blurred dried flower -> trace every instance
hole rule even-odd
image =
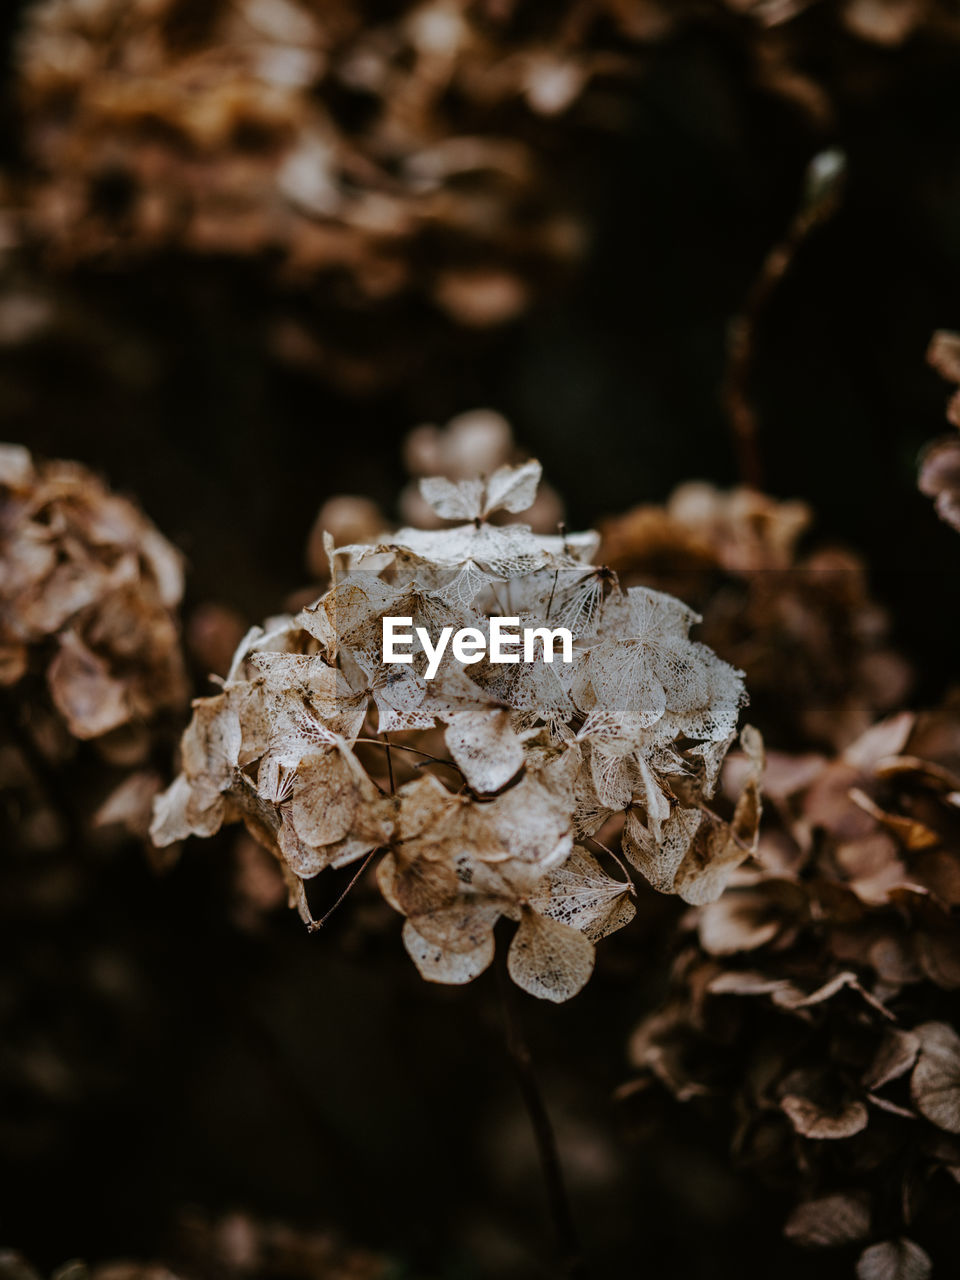
[[[863,565],[851,552],[827,548],[804,554],[797,547],[812,518],[804,503],[776,501],[747,488],[723,492],[703,482],[680,486],[663,507],[643,506],[602,523],[601,557],[626,582],[641,580],[676,594],[704,613],[703,637],[722,657],[745,669],[757,720],[766,735],[787,746],[846,746],[878,715],[901,704],[911,681],[909,667],[888,647],[886,614],[870,599]]]
[[[687,635],[697,616],[677,600],[643,588],[622,591],[610,574],[589,564],[596,535],[540,536],[524,524],[494,525],[487,518],[500,509],[514,514],[534,504],[540,464],[500,467],[484,480],[423,479],[420,491],[439,517],[469,522],[437,530],[402,529],[377,542],[326,550],[336,569],[330,590],[305,610],[248,632],[217,695],[197,700],[182,745],[182,773],[156,804],[152,835],[160,846],[239,820],[278,860],[304,920],[314,922],[303,885],[325,869],[343,867],[383,851],[376,878],[386,901],[405,917],[404,944],[424,977],[438,982],[468,983],[488,966],[494,954],[494,925],[503,916],[518,924],[508,954],[508,969],[519,986],[540,997],[563,1001],[581,989],[593,969],[594,943],[633,917],[632,883],[609,875],[588,847],[606,821],[622,814],[624,855],[659,889],[693,902],[712,901],[755,844],[763,750],[755,729],[741,735],[751,763],[730,824],[707,808],[743,702],[741,675]],[[567,626],[576,640],[572,663],[534,661],[505,666],[481,657],[467,669],[447,654],[430,680],[424,643],[415,645],[411,664],[399,668],[384,662],[383,617],[410,618],[436,641],[441,627],[472,627],[483,637],[504,606],[528,625]],[[411,765],[410,757],[454,775],[457,792]]]
[[[861,1254],[858,1276],[928,1275],[939,1226],[957,1213],[960,1119],[960,1040],[952,1026],[960,980],[960,708],[955,697],[938,711],[918,716],[904,712],[874,726],[836,759],[771,755],[764,786],[773,811],[761,835],[754,864],[738,871],[724,897],[689,916],[686,944],[675,965],[673,999],[638,1027],[631,1045],[632,1061],[679,1099],[727,1114],[736,1156],[797,1201],[786,1227],[789,1237],[808,1248],[881,1238]],[[892,1229],[923,1241],[882,1239]]]
[[[217,1218],[193,1211],[182,1216],[178,1234],[177,1259],[171,1270],[163,1263],[120,1260],[89,1265],[81,1261],[69,1261],[54,1272],[50,1280],[177,1280],[179,1274],[269,1278],[282,1276],[284,1280],[384,1280],[395,1271],[390,1259],[344,1244],[333,1232],[306,1232],[280,1222],[266,1222],[239,1211]],[[39,1273],[19,1254],[4,1251],[0,1255],[0,1280],[39,1280]]]
[[[324,541],[328,533],[336,543],[343,545],[372,541],[387,532],[388,522],[375,503],[368,498],[352,495],[335,495],[322,505],[309,535],[306,550],[307,569],[315,580],[325,580],[329,578],[331,570]]]
[[[518,464],[523,456],[515,443],[510,425],[502,415],[490,409],[477,409],[457,415],[442,428],[427,423],[411,430],[404,443],[404,460],[411,475],[416,479],[405,487],[400,497],[400,514],[405,521],[423,528],[441,528],[443,520],[421,493],[418,479],[429,476],[442,476],[452,481],[465,481],[477,475],[489,475],[505,464]],[[564,518],[564,508],[561,499],[548,484],[540,483],[533,505],[524,512],[525,522],[537,533],[554,533]],[[495,514],[496,523],[513,518],[511,513],[502,511]]]
[[[180,556],[130,502],[109,492],[94,475],[78,464],[58,462],[36,464],[24,447],[8,445],[0,447],[0,665],[3,685],[14,686],[37,661],[44,671],[51,698],[71,734],[80,740],[99,739],[124,729],[135,735],[158,713],[184,705],[186,693],[175,610],[183,593]]]
[[[0,798],[0,931],[17,956],[0,981],[0,1086],[9,1099],[0,1130],[5,1149],[49,1150],[56,1118],[79,1097],[97,1097],[117,1089],[138,1036],[131,1019],[132,995],[142,996],[136,965],[88,928],[59,949],[36,941],[65,930],[99,899],[106,860],[130,837],[145,843],[153,799],[163,785],[167,759],[188,702],[177,618],[182,586],[180,557],[132,502],[109,491],[97,477],[77,463],[36,461],[24,447],[0,446]],[[97,1049],[75,1034],[76,1020],[98,1027]]]
[[[75,462],[35,462],[25,447],[0,446],[0,679],[8,709],[3,761],[5,785],[9,788],[12,839],[17,846],[55,848],[65,835],[64,793],[74,790],[61,768],[76,757],[79,743],[91,741],[106,766],[86,793],[78,775],[71,774],[86,822],[121,826],[142,837],[159,777],[148,766],[151,754],[188,698],[176,615],[183,586],[179,555],[130,501],[111,493],[94,475]],[[113,776],[113,793],[102,794],[103,783]]]
[[[369,350],[369,317],[382,312],[395,342],[403,337],[399,308],[406,307],[418,331],[424,303],[469,329],[499,325],[519,315],[559,268],[579,255],[582,235],[559,186],[549,181],[532,128],[539,96],[516,98],[530,70],[522,58],[509,70],[493,29],[463,0],[403,4],[390,11],[340,2],[318,8],[302,0],[217,0],[192,16],[179,0],[44,0],[30,8],[19,46],[19,93],[35,175],[27,187],[27,226],[64,263],[136,258],[172,249],[192,254],[251,257],[276,270],[279,293],[297,300],[277,322],[275,348],[281,357],[313,365],[355,389],[402,373],[402,360],[385,359],[384,342]],[[352,341],[341,318],[349,313],[365,319],[366,344]],[[494,123],[489,108],[503,102],[514,122],[505,128]]]
[[[281,1276],[285,1280],[387,1280],[395,1271],[395,1264],[388,1259],[346,1244],[330,1231],[304,1231],[280,1222],[265,1221],[239,1211],[215,1217],[192,1210],[182,1216],[178,1231],[178,1255],[182,1255],[191,1273],[199,1271],[205,1275],[211,1271],[231,1277],[255,1276],[260,1280]]]

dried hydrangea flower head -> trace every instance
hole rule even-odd
[[[180,556],[130,501],[109,492],[87,468],[68,462],[35,463],[25,447],[0,446],[0,683],[11,687],[28,672],[33,656],[41,652],[49,691],[72,736],[83,740],[98,739],[124,728],[135,729],[161,711],[183,705],[185,689],[175,612],[183,590]]]
[[[753,846],[759,814],[757,782],[763,751],[755,731],[743,731],[752,769],[730,825],[707,808],[744,699],[741,674],[687,634],[697,616],[678,600],[641,587],[623,591],[610,571],[592,564],[596,534],[539,535],[523,524],[491,524],[498,510],[516,515],[534,503],[541,467],[533,461],[471,480],[423,479],[420,492],[440,519],[457,523],[438,529],[404,528],[378,541],[327,549],[334,571],[332,585],[313,605],[248,633],[218,694],[198,700],[182,744],[182,773],[156,805],[153,836],[160,846],[238,819],[278,858],[304,919],[312,920],[304,884],[322,872],[380,854],[377,881],[386,901],[405,917],[404,944],[425,978],[463,984],[480,974],[493,959],[495,924],[504,917],[517,924],[508,952],[508,969],[519,986],[540,997],[562,1001],[579,991],[592,973],[595,942],[632,917],[632,883],[604,869],[595,838],[606,823],[623,825],[623,853],[657,888],[693,902],[710,901]],[[496,662],[492,651],[498,618],[520,621],[527,632],[564,627],[571,635],[570,661],[548,660],[541,643],[526,661]],[[405,621],[413,644],[406,663],[388,661],[384,618]],[[449,647],[436,657],[442,632],[472,635],[483,652],[461,661]]]
[[[79,463],[36,460],[24,447],[0,445],[0,849],[0,935],[9,949],[3,985],[3,1089],[15,1088],[18,1104],[0,1118],[0,1146],[25,1142],[45,1151],[51,1129],[64,1132],[79,1098],[96,1105],[116,1093],[145,1041],[131,1025],[130,1008],[150,1006],[140,968],[89,922],[107,909],[110,858],[123,867],[132,839],[145,842],[153,799],[165,781],[172,747],[189,703],[177,622],[182,583],[180,557],[134,504],[111,491]],[[78,1044],[70,1022],[99,1029]],[[37,940],[57,936],[57,946],[41,945],[45,960],[35,963]],[[69,1008],[69,1019],[50,1015],[59,1007]]]
[[[861,1245],[861,1275],[930,1275],[929,1253],[949,1269],[955,1255],[954,1223],[960,1199],[960,1043],[956,1030],[956,994],[960,987],[960,712],[955,698],[937,711],[917,716],[907,711],[878,723],[836,758],[771,754],[763,784],[770,812],[752,866],[738,870],[722,899],[687,916],[685,946],[675,966],[672,998],[637,1028],[630,1051],[642,1074],[631,1090],[639,1100],[664,1088],[678,1100],[726,1116],[736,1152],[746,1166],[782,1188],[794,1205],[786,1224],[787,1236],[806,1247]],[[903,1247],[918,1261],[914,1270],[869,1269]]]
[[[802,502],[777,500],[745,487],[724,492],[707,483],[687,483],[678,488],[663,506],[644,505],[603,522],[601,555],[625,583],[643,581],[682,596],[703,613],[703,639],[722,656],[745,670],[757,718],[766,735],[777,733],[783,746],[844,748],[880,715],[900,706],[912,680],[908,664],[890,647],[888,618],[869,594],[864,564],[848,550],[829,546],[806,551],[800,543],[813,518]]]
[[[94,820],[145,837],[152,798],[161,784],[161,775],[151,765],[152,753],[168,753],[174,721],[186,705],[188,693],[180,643],[178,608],[183,587],[180,555],[130,501],[110,492],[97,477],[76,462],[36,462],[24,447],[0,445],[0,691],[6,704],[2,783],[11,800],[9,838],[15,848],[57,850],[71,827],[90,818],[91,803],[100,806]],[[87,758],[78,744],[94,745],[97,765],[89,779],[80,766]],[[71,762],[70,778],[55,772]]]

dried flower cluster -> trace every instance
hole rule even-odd
[[[35,463],[26,448],[5,445],[0,452],[0,683],[9,688],[24,678],[36,661],[44,672],[51,698],[71,734],[80,740],[99,739],[125,729],[129,738],[142,736],[144,724],[160,712],[181,706],[186,694],[175,611],[183,594],[180,556],[130,501],[111,493],[93,474],[78,464],[62,462]]]
[[[274,335],[277,350],[291,360],[316,363],[353,384],[377,379],[367,330],[348,351],[324,351],[324,345],[347,342],[329,315],[369,317],[381,310],[396,328],[400,307],[430,307],[470,329],[512,320],[560,267],[579,256],[582,235],[560,189],[550,184],[532,128],[539,111],[552,111],[559,76],[552,63],[505,47],[468,4],[448,0],[383,8],[339,2],[318,7],[301,0],[217,0],[199,12],[178,0],[43,0],[29,10],[19,49],[19,93],[35,175],[25,191],[27,225],[64,263],[135,257],[173,250],[202,255],[248,257],[275,265],[279,286],[296,300]],[[528,82],[527,103],[514,96]]]
[[[642,506],[602,524],[601,556],[625,582],[644,581],[679,595],[703,612],[703,639],[723,657],[745,670],[756,717],[765,733],[773,730],[785,745],[842,748],[864,731],[877,717],[901,705],[910,683],[910,668],[889,646],[887,616],[869,596],[864,565],[851,552],[834,547],[804,552],[799,545],[812,517],[803,503],[778,501],[746,488],[723,492],[705,483],[691,483],[680,487],[664,506]]]
[[[922,455],[919,476],[919,489],[928,496],[934,498],[937,514],[948,524],[960,532],[960,440],[956,435],[940,439],[927,446]],[[927,356],[928,362],[946,379],[958,388],[951,397],[947,410],[947,418],[955,427],[960,428],[960,334],[940,330],[933,337]]]
[[[928,1277],[938,1232],[956,1216],[960,1197],[960,1039],[955,1028],[960,969],[960,708],[954,699],[937,712],[918,716],[905,712],[877,724],[838,757],[771,755],[763,787],[773,811],[761,836],[754,866],[740,869],[723,898],[690,915],[686,944],[675,966],[672,1000],[638,1027],[631,1045],[633,1062],[680,1100],[726,1112],[737,1157],[797,1199],[785,1230],[797,1243],[811,1247],[872,1242],[861,1255],[858,1277]]]
[[[15,58],[29,172],[18,193],[29,241],[42,244],[47,260],[67,265],[142,262],[168,253],[251,262],[272,299],[264,323],[271,354],[357,392],[408,378],[422,348],[451,344],[450,318],[467,334],[514,320],[581,259],[591,230],[583,167],[584,139],[627,129],[648,46],[700,30],[742,47],[749,76],[763,91],[784,97],[822,130],[835,119],[838,77],[863,93],[855,58],[832,56],[838,37],[889,48],[923,32],[941,41],[960,41],[960,25],[945,1],[849,0],[835,6],[736,0],[705,6],[695,0],[606,0],[548,7],[533,16],[511,1],[410,0],[388,7],[337,0],[319,7],[304,0],[214,0],[199,9],[180,0],[39,0],[28,6]]]
[[[424,978],[462,984],[482,973],[494,956],[494,926],[502,916],[517,922],[507,962],[514,981],[534,995],[561,1001],[578,992],[592,973],[595,942],[632,918],[631,882],[609,876],[588,848],[606,821],[622,815],[624,855],[659,889],[696,903],[714,899],[755,841],[762,747],[755,731],[743,730],[752,770],[729,826],[707,808],[743,702],[741,674],[687,635],[697,616],[676,599],[643,588],[622,591],[609,571],[591,565],[596,534],[537,536],[526,525],[489,523],[497,509],[516,514],[533,504],[541,467],[531,463],[498,469],[485,481],[423,480],[420,491],[440,518],[468,522],[435,531],[406,528],[376,543],[327,550],[336,571],[332,586],[314,605],[248,633],[218,694],[198,700],[182,745],[183,772],[156,805],[153,836],[161,846],[239,818],[280,860],[302,915],[311,921],[303,881],[384,850],[377,879],[385,899],[406,918],[403,941]],[[488,637],[491,615],[508,615],[528,626],[567,626],[575,638],[574,661],[463,665],[446,655],[435,679],[427,681],[423,649],[403,668],[383,663],[383,617],[409,617],[435,639],[441,627],[473,627]],[[452,776],[456,791],[400,761],[411,756]]]
[[[35,461],[24,447],[0,446],[0,774],[0,933],[9,949],[0,988],[0,1089],[7,1100],[0,1123],[0,1146],[48,1155],[77,1097],[103,1099],[121,1089],[132,1051],[140,1042],[130,1008],[146,997],[137,965],[116,954],[88,921],[101,901],[104,868],[112,853],[122,854],[125,836],[145,840],[154,796],[162,785],[175,733],[188,701],[176,619],[182,584],[180,557],[138,509],[77,463]],[[95,1026],[96,1037],[76,1031]]]

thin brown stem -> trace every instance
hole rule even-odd
[[[319,920],[311,922],[308,926],[308,932],[313,933],[319,931],[339,907],[358,881],[378,850],[374,848],[364,859],[348,884],[333,904]]]
[[[455,762],[438,757],[420,749],[397,743],[388,743],[376,738],[357,737],[354,742],[369,745],[379,746],[388,750],[400,750],[421,756],[428,761],[448,766],[456,771],[463,777],[462,770]]]
[[[537,1147],[548,1205],[553,1225],[562,1272],[570,1280],[587,1280],[587,1272],[560,1161],[556,1138],[537,1077],[532,1058],[513,1004],[513,992],[503,964],[498,962],[495,966],[507,1048],[515,1073]]]
[[[389,735],[384,732],[383,738],[386,749],[386,758],[388,769],[390,791],[391,795],[395,794],[396,790],[391,745]]]
[[[808,183],[814,186],[812,192],[808,189],[801,207],[794,215],[784,235],[768,252],[739,312],[730,321],[727,338],[727,365],[721,393],[724,408],[733,437],[740,477],[743,483],[757,489],[763,488],[763,465],[758,440],[759,419],[751,394],[758,333],[778,286],[791,267],[802,246],[814,230],[832,216],[839,204],[842,173],[842,158],[837,175],[822,180],[816,186],[814,166],[832,152],[815,158],[808,173]]]

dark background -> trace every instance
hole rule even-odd
[[[662,501],[682,479],[738,480],[720,397],[728,322],[799,205],[807,161],[826,145],[841,145],[849,163],[841,209],[804,244],[763,321],[754,384],[766,490],[805,499],[817,513],[816,538],[846,542],[867,559],[875,593],[891,608],[897,641],[919,667],[918,702],[935,699],[955,674],[960,544],[915,489],[917,451],[944,430],[945,387],[923,360],[933,330],[960,326],[960,58],[924,35],[895,50],[876,49],[827,29],[811,32],[811,61],[836,103],[836,126],[824,135],[795,107],[755,86],[735,22],[718,22],[648,51],[623,134],[573,150],[577,196],[592,228],[592,245],[578,277],[505,332],[432,348],[413,382],[358,401],[272,362],[262,337],[269,285],[249,264],[156,262],[129,272],[89,269],[55,279],[57,294],[97,320],[72,342],[0,351],[1,433],[45,455],[80,458],[136,498],[189,559],[188,604],[216,598],[255,620],[304,583],[303,542],[320,502],[335,492],[365,492],[389,507],[403,479],[399,444],[410,426],[484,404],[503,411],[582,525],[641,501]],[[174,1256],[184,1205],[216,1213],[234,1207],[307,1225],[329,1226],[396,1259],[397,1275],[460,1277],[506,1273],[543,1253],[548,1228],[500,1034],[492,974],[463,991],[425,986],[398,953],[397,929],[366,936],[362,913],[378,910],[362,892],[334,930],[311,939],[283,912],[252,936],[225,917],[225,842],[189,846],[179,865],[159,880],[136,854],[103,863],[86,904],[50,932],[26,922],[3,945],[33,988],[53,1039],[94,1082],[81,1096],[7,1100],[0,1222],[4,1239],[48,1268],[69,1257]],[[549,1010],[518,996],[570,1160],[575,1198],[596,1275],[751,1277],[851,1274],[850,1255],[812,1260],[780,1243],[777,1191],[733,1174],[694,1116],[677,1112],[672,1141],[647,1146],[610,1098],[628,1073],[623,1049],[631,1027],[657,997],[670,904],[645,902],[640,925],[602,950],[601,977],[572,1006]],[[0,149],[8,167],[22,163],[16,110],[5,99]],[[22,4],[7,3],[0,18],[6,60]],[[90,968],[99,964],[117,977],[91,995]]]

